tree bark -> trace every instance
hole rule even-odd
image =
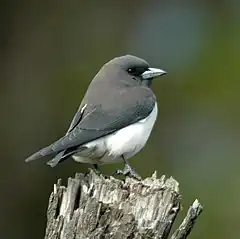
[[[67,187],[61,186],[61,179],[54,185],[54,189],[50,196],[47,214],[47,223],[45,239],[101,239],[106,238],[127,239],[161,238],[182,239],[187,238],[197,218],[202,211],[202,205],[196,200],[189,209],[186,217],[177,230],[171,236],[170,233],[172,226],[180,208],[180,199],[179,186],[178,182],[171,177],[167,178],[164,176],[157,178],[156,171],[152,176],[141,181],[136,180],[128,177],[124,180],[120,180],[113,177],[107,178],[101,175],[97,175],[94,171],[90,171],[87,175],[80,174],[76,174],[75,178],[69,178]]]

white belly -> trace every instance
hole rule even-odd
[[[133,156],[141,150],[145,145],[150,135],[152,129],[156,120],[158,111],[157,107],[157,103],[155,103],[154,109],[148,117],[140,121],[119,130],[114,133],[90,142],[84,145],[87,149],[78,153],[73,156],[74,160],[85,163],[94,163],[98,164],[107,163],[113,163],[118,161],[122,159],[122,155],[127,159]]]

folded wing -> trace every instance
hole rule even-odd
[[[66,155],[66,153],[71,156],[71,152],[75,152],[77,148],[85,144],[86,143],[114,132],[120,129],[145,118],[150,114],[154,107],[155,101],[155,97],[150,89],[143,88],[143,92],[139,98],[140,90],[123,95],[121,99],[114,99],[118,101],[116,107],[106,107],[109,106],[95,103],[93,104],[89,103],[83,104],[82,102],[83,107],[79,109],[74,118],[66,135],[50,145],[40,150],[26,159],[26,162],[32,161],[44,156],[51,155],[58,155],[58,161]]]

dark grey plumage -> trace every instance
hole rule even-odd
[[[142,59],[129,55],[127,56],[115,58],[103,66],[91,82],[88,89],[76,114],[66,134],[61,138],[55,142],[32,155],[26,159],[27,162],[49,155],[55,156],[54,160],[51,160],[49,164],[54,167],[62,158],[69,156],[81,148],[82,145],[93,140],[109,134],[147,117],[151,112],[155,103],[155,96],[150,88],[142,82],[140,75],[149,68],[149,64]],[[136,72],[128,72],[128,69],[136,69]]]

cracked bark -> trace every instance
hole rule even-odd
[[[54,189],[50,196],[47,214],[47,223],[45,239],[101,239],[105,238],[128,239],[160,238],[181,239],[187,238],[194,225],[195,221],[202,211],[202,206],[196,199],[189,209],[186,217],[176,231],[171,236],[171,229],[180,208],[180,198],[178,182],[171,177],[167,178],[164,176],[157,178],[156,172],[150,177],[140,181],[128,177],[123,181],[112,177],[106,178],[91,171],[86,175],[76,173],[75,178],[69,178],[67,187],[61,186],[61,179],[54,185]]]

